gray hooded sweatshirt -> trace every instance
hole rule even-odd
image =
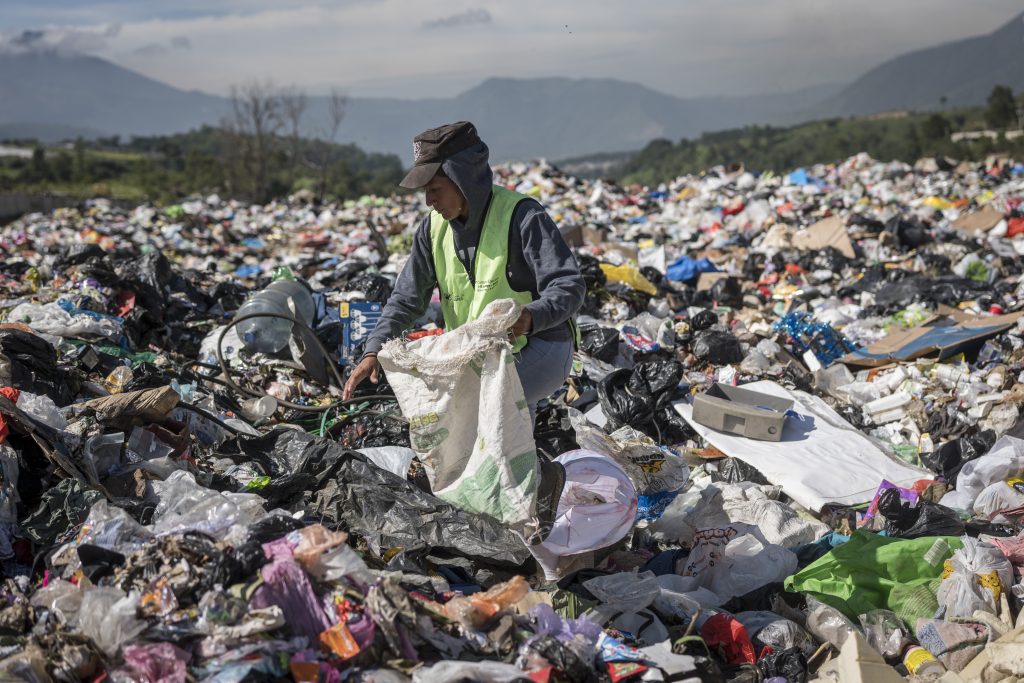
[[[532,314],[532,330],[529,336],[551,341],[571,340],[571,331],[566,323],[582,305],[586,288],[573,254],[562,238],[557,225],[537,201],[530,199],[519,202],[514,212],[510,231],[508,264],[506,270],[512,289],[532,292],[535,300],[525,306]],[[425,313],[437,284],[430,235],[430,217],[428,213],[416,231],[411,253],[375,328],[365,343],[365,353],[377,353],[386,341],[400,335]],[[472,272],[473,259],[491,194],[493,174],[488,162],[489,152],[484,142],[451,156],[441,167],[467,199],[469,214],[467,222],[452,219],[454,244],[460,260],[468,272]]]

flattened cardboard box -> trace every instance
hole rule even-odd
[[[1013,326],[1024,313],[1023,311],[1000,316],[978,317],[959,321],[949,317],[936,317],[925,323],[916,327],[891,333],[881,340],[865,348],[850,353],[838,360],[844,364],[863,367],[877,367],[896,361],[908,361],[936,354],[938,360],[945,359],[1004,331]]]

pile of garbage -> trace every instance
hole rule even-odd
[[[402,412],[387,377],[344,402],[340,387],[399,272],[423,209],[413,194],[314,207],[296,200],[253,207],[214,196],[127,211],[102,201],[23,218],[0,229],[0,570],[0,671],[5,680],[218,681],[604,681],[1017,680],[1024,639],[1024,166],[997,156],[980,163],[923,160],[913,167],[859,156],[782,175],[718,168],[652,189],[570,178],[544,163],[496,168],[498,182],[542,200],[575,250],[588,287],[573,372],[563,388],[539,406],[527,473],[514,484],[528,502],[548,461],[562,464],[567,480],[550,527],[529,529],[514,501],[490,513],[455,495],[437,464],[431,421]],[[436,300],[410,337],[441,345]],[[463,409],[461,429],[482,430]]]

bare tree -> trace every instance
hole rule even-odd
[[[338,90],[332,90],[327,103],[327,120],[318,130],[318,137],[321,143],[318,147],[312,166],[317,170],[319,178],[317,200],[322,202],[326,194],[326,188],[329,171],[333,157],[333,148],[337,143],[338,134],[346,113],[348,102],[348,98]]]
[[[254,81],[240,86],[233,86],[231,90],[232,116],[225,121],[224,128],[230,139],[229,152],[236,162],[233,166],[239,173],[238,186],[250,188],[252,199],[259,202],[269,201],[269,162],[274,150],[277,136],[282,126],[282,98],[271,83]]]
[[[300,141],[301,123],[308,104],[308,100],[305,93],[293,86],[283,90],[279,94],[282,124],[286,127],[289,140],[289,186],[294,186],[296,168],[300,154]]]

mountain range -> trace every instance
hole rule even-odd
[[[903,109],[924,110],[982,104],[994,85],[1008,85],[1019,93],[1024,87],[1024,13],[992,33],[911,52],[881,63],[851,83],[818,85],[794,92],[731,97],[680,98],[622,80],[552,78],[530,79],[492,78],[454,97],[428,99],[350,98],[338,141],[355,143],[367,151],[396,153],[404,161],[410,157],[410,140],[416,133],[435,124],[464,119],[475,122],[497,161],[542,157],[558,159],[602,152],[636,150],[656,138],[678,139],[751,124],[792,124],[809,120],[860,115]],[[154,135],[185,131],[206,124],[217,125],[230,109],[229,99],[196,91],[181,90],[96,57],[37,53],[0,55],[0,139],[35,138],[48,142],[75,137]],[[303,132],[311,135],[326,121],[328,106],[325,97],[310,97]]]

